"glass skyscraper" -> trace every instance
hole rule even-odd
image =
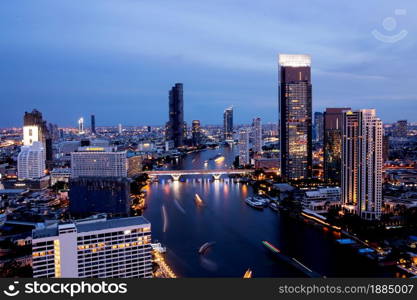
[[[281,154],[281,173],[286,180],[295,180],[311,178],[312,168],[312,96],[311,73],[311,57],[308,55],[297,55],[279,54],[279,100],[280,122]]]
[[[166,127],[166,140],[173,141],[174,147],[179,147],[183,145],[184,141],[185,130],[184,129],[185,125],[184,121],[183,100],[183,83],[176,83],[169,92],[169,120]]]
[[[349,108],[326,108],[324,115],[324,176],[326,184],[335,185],[340,185],[341,181],[341,163],[342,141],[342,123],[343,111],[351,109]]]
[[[224,139],[227,140],[233,140],[233,109],[231,106],[224,111]]]

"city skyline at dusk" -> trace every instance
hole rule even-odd
[[[19,126],[21,110],[39,109],[50,122],[73,127],[80,116],[97,115],[97,126],[122,125],[162,125],[166,122],[168,89],[176,82],[184,83],[185,121],[201,120],[202,124],[222,124],[222,111],[231,105],[235,108],[235,123],[249,123],[253,116],[253,104],[266,123],[278,121],[277,78],[278,53],[306,53],[312,56],[313,111],[322,111],[328,106],[350,106],[354,109],[375,108],[384,122],[393,122],[401,118],[416,121],[413,113],[417,107],[417,96],[414,91],[416,61],[414,57],[415,37],[410,33],[416,22],[408,13],[417,8],[415,3],[401,1],[394,6],[388,1],[368,1],[359,11],[351,4],[333,4],[323,1],[298,7],[270,1],[241,5],[233,1],[218,8],[217,3],[195,3],[188,1],[170,4],[125,1],[115,4],[111,1],[89,1],[80,7],[74,2],[57,2],[44,0],[34,4],[24,0],[25,5],[8,2],[2,4],[0,25],[8,28],[1,41],[4,62],[0,78],[3,83],[0,95],[9,108],[0,112],[1,127]],[[375,30],[392,36],[405,29],[409,34],[395,43],[382,42],[371,33]],[[310,24],[304,16],[312,14],[318,16]],[[321,18],[320,13],[326,7],[326,18]],[[395,15],[398,8],[403,9],[403,14]],[[295,21],[301,26],[290,26]],[[66,25],[75,21],[71,27]]]

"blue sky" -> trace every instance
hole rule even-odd
[[[234,105],[236,123],[248,123],[254,116],[260,116],[266,122],[275,122],[278,117],[277,90],[277,53],[307,53],[313,57],[313,109],[317,111],[329,107],[376,108],[380,117],[387,123],[401,118],[417,122],[417,2],[372,0],[362,1],[307,0],[291,1],[283,0],[253,1],[213,0],[209,1],[73,0],[2,0],[0,4],[0,126],[21,126],[23,111],[37,108],[43,112],[48,121],[64,126],[75,126],[80,115],[86,118],[92,113],[96,114],[97,125],[155,125],[164,123],[167,119],[168,90],[176,82],[184,83],[185,111],[186,120],[199,119],[204,124],[221,124],[224,107]],[[406,37],[395,43],[382,42],[373,36],[373,29],[389,37],[406,30]],[[395,9],[406,9],[406,14],[395,15]],[[397,23],[395,29],[391,19],[383,23],[387,17],[394,17]]]

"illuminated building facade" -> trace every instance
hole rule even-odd
[[[176,83],[169,92],[169,120],[166,126],[166,141],[173,141],[175,147],[179,147],[183,146],[184,142],[185,133],[186,133],[184,120],[183,99],[183,83]]]
[[[84,119],[82,116],[78,121],[78,132],[79,134],[83,134],[85,133],[84,128]]]
[[[192,142],[193,146],[199,146],[201,143],[201,125],[199,120],[193,120],[192,123]]]
[[[226,109],[225,109],[223,117],[224,125],[224,140],[233,140],[233,109],[234,108],[230,107]]]
[[[262,125],[261,120],[258,116],[258,118],[254,118],[253,121],[252,128],[253,126],[253,150],[254,152],[258,153],[262,152],[263,141],[262,134]]]
[[[71,162],[72,178],[84,176],[103,177],[127,177],[127,156],[126,151],[117,151],[113,148],[109,147],[103,147],[92,146],[88,147],[80,147],[77,152],[71,152]]]
[[[108,219],[102,215],[95,218],[80,220],[73,223],[57,224],[41,229],[32,230],[32,239],[33,277],[38,278],[147,278],[152,278],[151,225],[144,217],[135,217],[115,219]]]
[[[330,185],[335,185],[340,186],[341,182],[341,166],[342,144],[342,125],[343,111],[350,110],[350,108],[326,108],[324,115],[324,139],[323,143],[324,157],[324,178],[326,183]]]
[[[279,99],[280,121],[281,167],[281,171],[284,178],[288,180],[295,180],[311,178],[312,170],[312,96],[311,73],[311,57],[308,55],[297,55],[279,54]]]
[[[239,164],[243,166],[247,165],[250,163],[249,150],[249,131],[245,129],[241,129],[239,133]]]
[[[41,142],[33,142],[32,146],[24,146],[22,147],[17,159],[18,175],[19,180],[33,179],[37,179],[41,178],[45,176],[45,152],[43,146]]]
[[[382,138],[383,134],[382,121],[377,117],[374,109],[364,109],[356,111],[347,111],[343,112],[342,127],[342,202],[345,209],[360,216],[361,218],[369,220],[379,219],[381,215],[382,195]]]

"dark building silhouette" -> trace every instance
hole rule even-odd
[[[383,162],[385,162],[389,160],[389,146],[390,148],[389,141],[389,137],[388,135],[384,135],[383,137],[382,144],[382,152]]]
[[[314,115],[314,131],[313,138],[316,143],[321,144],[323,143],[323,133],[324,135],[323,125],[324,121],[323,120],[323,113],[321,112],[315,112]]]
[[[126,216],[129,214],[130,206],[130,189],[131,179],[120,177],[80,177],[70,180],[70,190],[69,194],[70,204],[70,212],[73,217],[83,217],[98,213],[106,213],[115,216]]]
[[[341,185],[341,169],[342,147],[342,125],[343,111],[351,109],[349,108],[326,108],[324,115],[324,143],[323,147],[324,153],[324,178],[326,183],[332,185]]]
[[[225,109],[223,117],[224,125],[224,139],[227,140],[233,140],[233,109],[234,108],[230,107],[226,109]]]
[[[96,125],[95,116],[93,113],[91,116],[91,132],[92,134],[96,134]]]
[[[193,146],[199,146],[201,143],[201,128],[200,121],[198,120],[193,120],[192,123],[192,142]]]
[[[173,141],[175,147],[181,147],[184,143],[185,129],[183,105],[183,83],[176,83],[169,92],[169,120],[166,126],[166,139]]]
[[[280,129],[281,161],[281,174],[287,180],[298,180],[311,178],[312,172],[312,95],[311,72],[311,58],[307,55],[291,55],[281,54],[279,57],[279,95]]]
[[[400,120],[396,122],[394,129],[394,136],[397,137],[407,137],[408,131],[408,125],[407,120]]]

